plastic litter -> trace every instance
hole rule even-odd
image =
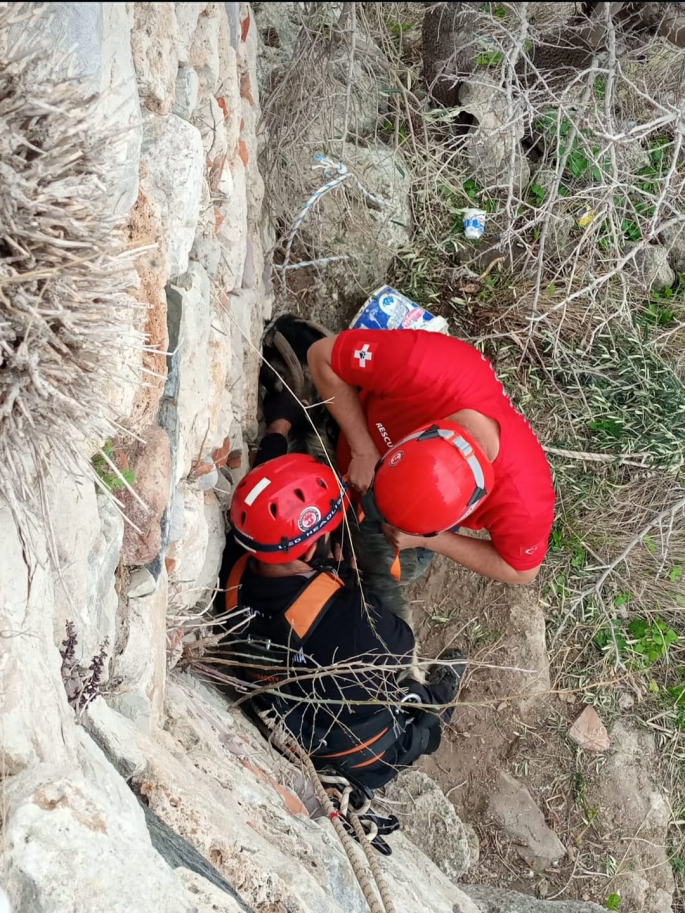
[[[375,291],[356,314],[350,325],[351,329],[417,329],[449,335],[447,320],[442,317],[433,315],[391,287],[386,285]]]
[[[485,228],[485,222],[486,212],[481,209],[470,208],[463,211],[463,218],[464,234],[467,240],[479,240],[483,236]]]

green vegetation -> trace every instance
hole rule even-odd
[[[615,643],[621,659],[628,661],[632,668],[640,670],[668,657],[669,648],[679,641],[679,634],[658,617],[652,621],[642,618],[634,618],[626,624],[617,620],[612,621],[613,631],[609,629],[600,629],[594,637],[594,644],[605,653]],[[614,603],[619,605],[619,596]]]
[[[100,479],[107,488],[112,492],[126,488],[126,484],[131,485],[135,484],[135,473],[129,469],[117,467],[118,473],[113,469],[108,460],[116,465],[114,449],[112,440],[107,440],[100,451],[93,456],[91,462],[93,468]]]

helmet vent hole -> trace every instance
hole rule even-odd
[[[276,518],[278,513],[277,506],[274,502],[271,502],[269,506],[270,511],[273,517]]]
[[[241,517],[241,524],[245,525],[244,524],[246,520],[247,516],[247,515],[245,511],[243,511]]]
[[[325,489],[328,487],[326,483],[322,478],[318,478],[317,481],[320,487],[324,488]]]
[[[304,494],[301,489],[297,488],[299,489],[295,489],[295,494],[303,503],[305,502],[305,498]]]

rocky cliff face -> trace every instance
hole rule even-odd
[[[268,252],[272,243],[261,219],[263,188],[257,161],[259,98],[256,68],[258,36],[250,6],[237,3],[48,3],[47,14],[0,30],[0,51],[21,32],[54,61],[54,79],[70,74],[88,90],[100,93],[99,113],[117,138],[107,192],[135,258],[130,292],[138,305],[121,311],[122,330],[145,334],[147,346],[134,351],[109,394],[124,433],[106,451],[132,484],[116,491],[117,503],[47,453],[41,512],[32,518],[32,539],[7,505],[0,503],[0,739],[3,778],[0,876],[13,913],[130,913],[202,913],[244,910],[301,913],[363,912],[367,906],[329,822],[311,820],[302,800],[303,778],[270,750],[258,734],[212,690],[173,668],[190,610],[213,594],[224,538],[223,515],[232,487],[247,465],[247,443],[256,436],[258,345],[271,305]],[[382,862],[398,910],[469,913],[509,909],[504,900],[466,894],[427,857],[399,833],[392,838],[394,856]],[[74,48],[69,62],[56,53],[61,46]]]

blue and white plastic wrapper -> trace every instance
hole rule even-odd
[[[464,209],[463,216],[464,235],[469,240],[478,240],[483,236],[485,228],[485,220],[486,214],[484,210],[476,209]]]
[[[357,313],[350,325],[351,329],[412,329],[449,334],[447,322],[443,317],[436,317],[394,289],[386,285],[375,291]]]

